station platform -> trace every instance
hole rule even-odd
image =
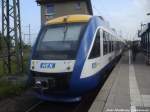
[[[131,57],[131,51],[128,51],[124,53],[121,59],[112,72],[106,81],[104,85],[97,96],[90,109],[89,108],[89,112],[150,112],[150,66],[146,65],[145,63],[143,54],[139,53],[136,58],[136,62],[132,62]]]

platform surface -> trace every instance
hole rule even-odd
[[[145,63],[143,54],[139,53],[136,58],[136,62],[132,62],[131,55],[132,57],[132,53],[129,51],[124,53],[121,59],[112,72],[105,83],[103,87],[97,96],[90,109],[89,108],[89,112],[150,112],[150,66],[147,66]]]

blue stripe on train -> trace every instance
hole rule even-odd
[[[89,23],[86,30],[82,40],[81,43],[77,56],[75,65],[74,69],[70,83],[70,87],[72,90],[70,91],[77,91],[75,90],[81,91],[78,89],[83,89],[81,90],[87,89],[87,83],[89,89],[93,87],[97,84],[98,80],[98,78],[101,76],[97,75],[94,75],[94,77],[89,77],[84,79],[80,79],[81,72],[82,72],[85,61],[87,57],[88,53],[90,49],[91,43],[92,45],[92,40],[93,40],[96,29],[101,25],[103,25],[104,22],[99,19],[99,17],[92,17],[92,18]]]
[[[85,93],[90,90],[95,89],[100,82],[101,84],[101,82],[103,79],[104,75],[106,75],[105,72],[109,70],[113,67],[115,63],[118,59],[120,57],[117,57],[113,60],[107,65],[97,73],[90,77],[82,79],[77,80],[76,83],[77,81],[76,86],[75,84],[71,91],[72,95],[79,95],[77,94],[81,95]]]

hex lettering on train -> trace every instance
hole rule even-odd
[[[41,63],[40,68],[44,68],[47,69],[45,68],[50,69],[55,68],[55,64],[53,63]]]

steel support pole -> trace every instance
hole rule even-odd
[[[5,67],[7,67],[8,73],[11,73],[12,69],[12,63],[12,59],[14,63],[15,61],[16,67],[16,72],[20,72],[23,71],[23,58],[22,41],[21,29],[20,12],[20,5],[19,0],[2,0],[2,34],[4,38],[7,48],[7,50],[4,48],[3,47],[4,51],[3,53],[4,61],[4,70],[6,69]],[[5,59],[7,56],[7,60]],[[5,52],[7,51],[7,53]]]

